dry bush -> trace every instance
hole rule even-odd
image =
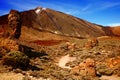
[[[3,49],[5,48],[0,47],[0,57],[1,59],[3,55],[4,56],[7,52],[7,50]]]
[[[4,48],[5,50],[12,51],[18,51],[19,49],[19,47],[17,43],[16,42],[16,41],[9,39],[0,39],[0,47]]]
[[[98,46],[98,40],[95,38],[91,38],[93,39],[90,39],[86,42],[85,47],[88,48],[92,48],[96,46]]]
[[[15,42],[17,41],[12,40],[5,38],[7,39],[0,38],[0,56],[1,58],[6,55],[6,53],[10,52],[11,51],[18,51],[19,49],[19,45]]]
[[[97,64],[96,67],[97,75],[108,75],[108,76],[113,74],[113,69],[108,67],[107,66],[105,63],[100,63],[102,64]]]

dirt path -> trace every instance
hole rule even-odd
[[[111,80],[120,80],[120,77],[116,76],[112,75],[114,76],[103,76],[99,79]]]
[[[10,72],[8,73],[0,73],[0,80],[52,80],[50,78],[44,79],[42,77],[38,78],[30,76],[26,76],[26,79],[25,76],[20,73],[16,73]]]
[[[75,58],[77,57],[71,57],[68,55],[61,57],[58,63],[58,66],[62,68],[66,68],[71,69],[71,67],[70,66],[66,66],[66,63],[71,62],[77,59]]]
[[[0,73],[0,80],[23,80],[23,77],[25,77],[21,74],[9,73]]]

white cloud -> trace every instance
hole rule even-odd
[[[113,23],[106,25],[108,26],[112,26],[112,27],[116,26],[120,26],[120,23]]]
[[[22,0],[12,1],[9,0],[8,3],[13,9],[16,9],[22,11],[37,8],[35,7],[40,6],[50,8],[55,10],[62,11],[62,12],[76,16],[76,15],[85,14],[93,13],[93,12],[105,10],[116,6],[120,5],[120,2],[116,3],[118,2],[103,1],[99,0],[96,1],[86,0],[89,1],[87,4],[83,5],[84,4],[78,4],[80,5],[75,4],[63,3],[58,1],[54,1],[53,3],[48,1],[47,3],[47,1],[45,2],[37,0],[29,0],[31,1],[27,0],[24,0],[24,4]]]
[[[91,5],[90,4],[86,6],[81,9],[81,11],[85,12],[89,10],[91,7]]]
[[[87,5],[83,6],[80,8],[79,9],[79,14],[90,14],[96,12],[100,12],[104,10],[109,9],[111,8],[119,5],[119,3],[116,3],[112,2],[114,3],[110,2],[109,3],[104,1],[104,2],[97,1],[99,2],[88,3]]]
[[[98,2],[90,3],[85,6],[81,8],[79,13],[82,14],[87,14],[91,13],[105,10],[118,6],[120,6],[120,2],[108,2],[106,1],[102,2],[103,1],[100,2],[99,0]]]
[[[37,1],[27,1],[25,0],[24,4],[23,1],[10,1],[9,4],[14,8],[21,11],[32,9],[37,8],[35,7],[40,6],[44,7],[49,8],[63,12],[68,14],[75,15],[80,13],[80,10],[81,6],[78,7],[77,5],[73,5],[66,3],[58,2],[56,1],[52,3],[53,2],[49,2]]]

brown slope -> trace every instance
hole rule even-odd
[[[60,32],[65,33],[63,34],[72,36],[83,37],[96,37],[105,35],[106,34],[102,31],[102,27],[100,27],[97,25],[93,24],[81,19],[79,19],[70,15],[65,14],[57,11],[55,11],[48,9],[47,12],[48,14],[54,16],[52,18],[57,25],[58,29],[59,27]]]
[[[105,32],[107,36],[111,36],[120,37],[120,26],[113,26],[115,27],[110,26],[106,26],[104,27],[103,28],[103,29]]]
[[[120,37],[120,26],[115,26],[117,27],[109,27],[109,28],[113,35],[114,33],[114,36],[116,36]]]

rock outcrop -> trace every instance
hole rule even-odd
[[[20,37],[21,31],[21,19],[20,12],[19,12],[15,10],[11,10],[8,16],[8,24],[9,26],[12,30],[10,34],[12,38],[14,38],[18,39]]]
[[[71,71],[72,73],[84,76],[90,76],[95,77],[96,76],[95,65],[95,61],[92,59],[89,58],[87,59],[81,63],[77,66],[74,67]]]
[[[66,46],[67,50],[72,50],[73,52],[76,48],[76,44],[74,43],[66,42]]]

